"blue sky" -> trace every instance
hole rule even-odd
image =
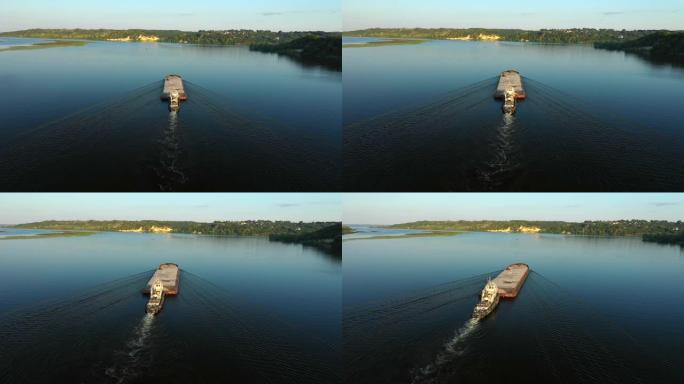
[[[110,219],[131,220],[148,219],[171,220],[186,220],[206,222],[217,220],[238,220],[257,219],[303,221],[341,221],[341,194],[308,194],[286,193],[281,194],[237,193],[211,194],[194,193],[186,194],[155,194],[151,193],[131,194],[124,193],[104,194],[99,193],[83,194],[50,194],[46,193],[32,194],[23,193],[17,194],[5,193],[0,195],[0,224],[14,224],[45,220],[103,220]]]
[[[673,221],[684,220],[684,193],[674,194],[614,194],[610,193],[588,194],[525,194],[521,193],[501,194],[490,193],[444,194],[343,194],[343,222],[349,224],[391,224],[422,220],[505,220],[516,219],[573,221],[627,219],[661,219]]]
[[[100,28],[123,29],[129,28],[193,30],[206,29],[263,29],[279,31],[308,30],[341,31],[340,0],[149,0],[119,0],[111,1],[89,0],[2,0],[0,11],[0,31],[8,31],[32,28]]]
[[[487,1],[439,0],[343,0],[344,31],[374,27],[442,27],[463,28],[472,27],[538,29],[543,28],[561,28],[582,27],[623,29],[684,29],[684,0],[576,0],[570,1],[542,0],[491,0]]]

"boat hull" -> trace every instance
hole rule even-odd
[[[143,293],[149,294],[151,288],[155,281],[158,279],[162,281],[165,295],[174,295],[178,294],[180,272],[177,264],[171,263],[162,263],[154,273],[143,290]]]
[[[499,302],[499,297],[497,296],[494,301],[491,305],[481,310],[476,309],[473,313],[473,314],[472,318],[476,320],[480,320],[486,317],[492,313],[497,306]]]
[[[499,296],[502,298],[515,298],[521,289],[529,273],[529,268],[527,264],[521,263],[516,263],[510,265],[493,280],[499,289]]]
[[[498,99],[502,99],[505,98],[506,92],[512,89],[515,93],[514,96],[515,100],[521,100],[526,98],[526,92],[524,88],[522,78],[517,70],[508,70],[501,73],[499,81],[495,92],[494,97]]]

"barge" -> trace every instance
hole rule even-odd
[[[480,301],[475,307],[472,318],[479,321],[494,311],[499,302],[500,298],[516,298],[529,273],[529,268],[527,264],[521,263],[516,263],[510,265],[493,280],[489,280],[480,295]]]
[[[518,100],[522,100],[526,98],[526,94],[521,77],[518,71],[514,70],[507,70],[501,73],[500,77],[494,96],[497,99],[503,99],[504,103],[502,107],[503,112],[507,114],[513,114],[516,110],[516,103]]]
[[[177,111],[180,107],[180,102],[188,99],[187,95],[184,89],[184,86],[182,78],[180,75],[171,74],[166,76],[165,75],[163,89],[161,95],[161,100],[169,100],[169,107],[170,111]]]
[[[496,277],[493,281],[498,287],[499,296],[503,298],[514,298],[517,296],[529,273],[529,268],[527,264],[521,263],[516,263],[510,265]]]
[[[164,298],[169,295],[177,295],[179,287],[179,269],[177,264],[171,263],[162,263],[154,273],[143,290],[143,292],[150,295],[150,298],[146,307],[146,313],[156,314],[161,310],[164,302]]]

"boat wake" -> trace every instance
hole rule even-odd
[[[473,333],[477,331],[479,322],[475,319],[471,318],[461,327],[456,331],[452,338],[447,341],[433,362],[422,368],[415,370],[413,378],[411,382],[414,384],[431,383],[435,381],[435,376],[441,367],[451,362],[455,359],[463,355],[466,351],[466,341]]]
[[[132,337],[127,341],[123,350],[116,352],[115,356],[122,358],[122,363],[110,367],[105,370],[105,375],[115,380],[117,384],[125,383],[139,376],[139,369],[141,358],[145,351],[149,349],[149,345],[148,340],[153,329],[154,315],[150,314],[145,314],[136,328]]]
[[[515,120],[515,116],[510,114],[503,114],[502,122],[497,129],[494,137],[490,146],[492,156],[490,160],[484,162],[483,166],[478,172],[480,181],[485,189],[497,189],[506,184],[511,177],[511,174],[519,167],[520,163],[516,159],[519,148],[516,142],[518,127]]]
[[[189,180],[179,165],[181,153],[181,148],[178,137],[178,132],[180,125],[177,110],[169,112],[168,125],[162,133],[162,137],[159,141],[160,147],[160,163],[154,168],[159,180],[159,190],[164,191],[171,191],[186,183]]]

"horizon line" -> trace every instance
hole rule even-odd
[[[27,28],[15,30],[0,30],[0,33],[20,32],[30,30],[114,30],[123,31],[134,30],[157,31],[169,31],[188,32],[211,31],[255,31],[278,32],[316,32],[337,33],[341,33],[344,31],[322,30],[304,30],[306,29],[298,30],[280,30],[276,31],[272,29],[254,29],[250,28],[226,29],[199,29],[195,30],[173,29],[143,28],[105,28],[99,27],[91,28],[75,27],[77,28],[59,27],[50,28],[42,27],[27,27]]]
[[[681,222],[683,220],[672,221],[664,219],[635,219],[637,218],[627,219],[587,219],[580,221],[556,220],[523,219],[456,219],[434,220],[417,220],[404,222],[394,223],[391,225],[398,224],[409,224],[419,222],[456,222],[460,221],[467,222],[488,221],[499,222],[522,221],[551,222],[579,223],[588,222],[603,222],[626,221],[661,221],[673,223]],[[346,223],[342,221],[343,224],[348,225],[367,225],[371,226],[384,225],[388,225],[386,224],[351,223]]]
[[[651,28],[625,29],[590,27],[562,27],[548,28],[548,27],[536,29],[513,28],[501,27],[423,27],[419,26],[409,27],[398,27],[368,27],[360,29],[343,30],[342,32],[351,32],[375,29],[383,30],[384,29],[459,29],[481,29],[492,30],[529,31],[538,32],[544,30],[577,30],[586,29],[601,30],[624,31],[632,32],[633,31],[659,31],[680,32],[684,32],[684,29]]]

